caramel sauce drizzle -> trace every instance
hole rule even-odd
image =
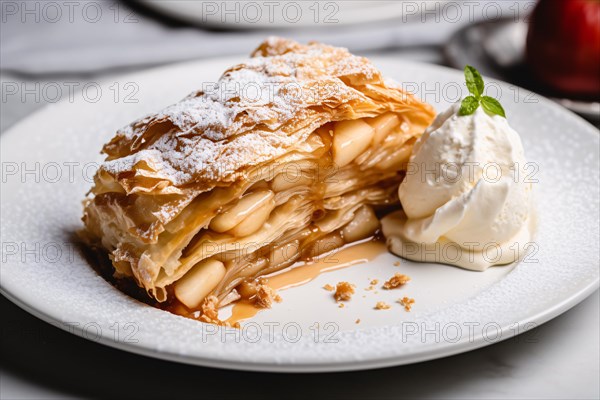
[[[349,267],[354,265],[366,263],[374,259],[379,255],[387,251],[384,241],[379,240],[369,239],[364,241],[350,244],[316,259],[312,261],[298,263],[288,268],[271,275],[265,276],[267,279],[267,285],[276,291],[280,291],[306,284],[319,276],[320,274]],[[225,321],[232,325],[250,319],[259,313],[263,309],[255,306],[251,301],[245,300],[241,300],[233,304],[232,309],[232,315]]]

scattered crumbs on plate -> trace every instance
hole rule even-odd
[[[375,308],[375,309],[380,310],[385,310],[390,308],[391,306],[385,302],[384,301],[380,301],[376,303]]]
[[[325,284],[322,288],[328,291],[334,291],[335,289],[335,287],[329,284]]]
[[[398,300],[398,304],[399,303],[403,306],[404,306],[405,311],[410,312],[411,309],[413,304],[415,303],[415,300],[412,298],[406,297],[406,296]]]
[[[274,302],[278,303],[282,302],[281,295],[277,294],[275,290],[267,285],[267,280],[263,279],[259,281],[258,288],[255,297],[254,301],[256,306],[260,308],[271,308]]]
[[[386,289],[393,289],[401,286],[405,284],[411,280],[412,279],[408,276],[403,274],[397,273],[396,274],[383,284],[383,288]]]
[[[354,289],[355,285],[351,284],[348,282],[342,281],[337,284],[335,293],[333,295],[336,301],[346,301],[350,300],[355,291]]]

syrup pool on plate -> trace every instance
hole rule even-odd
[[[337,270],[359,264],[366,263],[374,259],[379,255],[387,251],[385,243],[381,240],[372,239],[368,239],[361,242],[350,244],[338,250],[331,252],[312,261],[298,263],[284,270],[269,276],[266,276],[267,280],[266,284],[274,290],[279,291],[299,286],[307,283],[313,280],[323,273]],[[233,325],[253,317],[259,312],[264,309],[257,307],[250,301],[240,300],[224,310],[231,309],[231,316],[225,321]]]

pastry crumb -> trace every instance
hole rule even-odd
[[[378,279],[375,279],[371,280],[370,284],[373,285],[374,285],[378,284],[379,280]]]
[[[207,296],[203,301],[201,307],[200,316],[194,313],[194,317],[197,317],[200,321],[208,323],[215,324],[220,326],[231,327],[238,329],[242,328],[241,327],[240,323],[236,322],[232,324],[229,322],[220,320],[218,316],[218,311],[219,301],[216,296]]]
[[[270,287],[266,285],[266,280],[260,280],[257,289],[256,294],[254,298],[255,305],[261,308],[271,308],[274,301],[278,303],[282,301],[281,297]]]
[[[216,319],[218,318],[218,308],[217,310],[218,298],[215,296],[209,296],[204,299],[201,308],[202,314],[205,318]]]
[[[345,304],[340,302],[339,304],[338,302],[338,307],[340,308],[344,308],[345,306]]]
[[[373,287],[375,286],[371,285],[363,290],[367,291],[371,291],[375,288]]]
[[[221,325],[223,324],[223,321],[219,320],[218,315],[218,298],[215,296],[207,296],[203,301],[201,308],[201,314],[199,320],[203,322],[216,324]]]
[[[359,317],[357,320],[356,318],[355,324],[359,324],[361,321],[361,320]]]
[[[352,296],[355,292],[354,287],[354,285],[349,283],[349,282],[342,281],[337,284],[335,294],[334,292],[334,297],[336,301],[346,301],[350,300]]]
[[[375,309],[380,310],[385,310],[391,308],[391,306],[385,302],[384,301],[380,301],[376,303],[375,308]]]
[[[406,297],[406,296],[401,299],[398,300],[398,304],[399,303],[403,306],[404,306],[405,311],[410,312],[413,304],[415,303],[415,300],[412,298]]]
[[[322,288],[328,291],[334,291],[335,289],[335,287],[329,284],[325,284]]]
[[[401,273],[396,273],[396,274],[383,284],[383,288],[386,289],[393,289],[403,285],[407,283],[411,278],[406,275],[400,274]]]
[[[393,263],[393,265],[398,267],[399,266],[401,265],[400,261],[397,261]]]

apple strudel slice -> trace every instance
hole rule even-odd
[[[270,38],[258,47],[249,60],[226,71],[218,81],[155,114],[149,115],[118,131],[115,137],[102,148],[107,157],[97,172],[94,186],[85,202],[83,237],[92,245],[108,253],[116,278],[132,279],[157,301],[177,300],[189,310],[200,310],[203,300],[209,297],[221,306],[242,297],[253,297],[252,280],[372,235],[379,227],[376,208],[397,203],[397,188],[402,178],[413,144],[434,116],[432,108],[401,90],[397,84],[383,79],[379,71],[365,58],[352,55],[347,50],[316,43],[305,45],[279,38]]]

